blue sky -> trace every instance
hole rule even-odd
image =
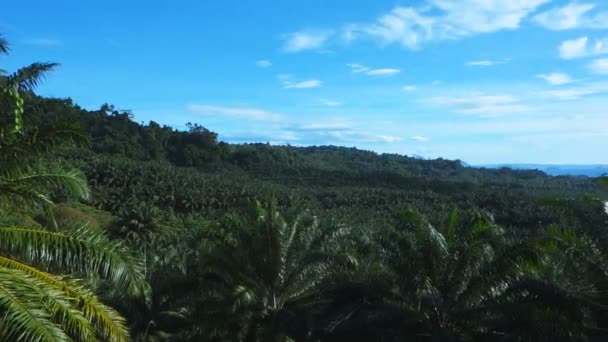
[[[155,121],[182,129],[188,121],[201,124],[219,133],[222,140],[234,142],[257,141],[296,145],[329,144],[351,146],[383,152],[460,159],[473,164],[511,162],[546,163],[608,163],[608,0],[429,0],[407,1],[320,0],[126,1],[19,1],[5,3],[0,17],[0,30],[12,44],[12,55],[1,60],[0,67],[10,70],[41,59],[62,63],[39,89],[43,95],[72,98],[84,108],[95,109],[105,102],[133,111],[137,121]]]

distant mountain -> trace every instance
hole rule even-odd
[[[593,165],[574,165],[562,164],[564,165],[556,164],[492,164],[490,165],[477,165],[478,167],[497,168],[507,167],[513,169],[524,170],[528,169],[533,170],[540,170],[552,176],[565,176],[563,175],[580,176],[597,177],[608,174],[608,165],[597,164]]]

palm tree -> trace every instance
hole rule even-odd
[[[32,91],[41,81],[47,72],[52,70],[59,65],[55,63],[34,63],[10,74],[0,73],[0,190],[4,201],[30,207],[45,207],[52,203],[48,195],[52,192],[59,189],[77,197],[87,197],[89,191],[82,173],[78,170],[49,170],[37,165],[36,160],[59,145],[69,143],[86,144],[89,140],[88,136],[73,122],[55,122],[43,125],[37,124],[25,125],[28,118],[24,118],[24,104],[23,95]],[[9,52],[8,44],[0,35],[0,54]]]
[[[541,266],[538,270],[515,281],[499,300],[501,312],[501,321],[502,329],[512,334],[527,335],[532,339],[537,340],[552,336],[557,340],[584,340],[588,337],[595,336],[604,339],[608,336],[608,328],[605,323],[608,312],[608,297],[606,296],[608,288],[608,264],[605,254],[591,238],[579,236],[572,231],[555,226],[550,226],[535,239],[535,243],[542,252]]]
[[[340,292],[351,291],[350,295],[358,300],[350,302],[342,311],[336,310],[329,332],[335,334],[352,330],[352,325],[359,325],[359,331],[390,331],[394,338],[387,337],[379,340],[394,341],[405,337],[418,340],[451,341],[471,339],[482,336],[493,340],[498,336],[492,325],[494,317],[488,314],[488,309],[507,289],[510,282],[531,270],[536,260],[535,250],[526,242],[507,238],[502,228],[496,225],[489,214],[475,212],[465,215],[453,210],[446,223],[435,227],[416,210],[408,209],[400,213],[397,226],[380,238],[379,252],[374,252],[368,266],[353,273]]]
[[[124,319],[113,309],[103,304],[95,294],[85,286],[85,282],[69,277],[49,273],[56,272],[90,278],[100,278],[111,283],[125,294],[142,295],[146,288],[138,263],[130,256],[122,245],[108,240],[104,235],[86,228],[59,232],[12,226],[0,228],[0,333],[0,339],[15,341],[93,341],[97,340],[128,341],[129,335]],[[89,195],[89,190],[81,172],[74,170],[49,170],[38,166],[34,163],[48,151],[61,143],[86,141],[86,136],[71,123],[32,127],[24,123],[24,109],[22,95],[35,87],[47,72],[55,67],[55,63],[35,63],[14,73],[0,75],[0,192],[1,215],[11,208],[39,207],[46,208],[52,204],[51,195],[53,191],[61,190],[84,199]],[[9,50],[6,41],[0,37],[0,53],[6,54]]]
[[[204,244],[201,256],[201,263],[209,278],[217,280],[219,285],[215,303],[208,301],[204,309],[210,317],[230,325],[233,339],[251,341],[287,341],[294,330],[295,319],[305,307],[309,312],[320,304],[322,293],[329,279],[354,261],[347,252],[350,230],[342,226],[321,227],[317,218],[305,211],[284,217],[279,211],[275,199],[267,203],[256,202],[243,218],[231,217],[224,226],[227,234],[224,238],[210,241]]]

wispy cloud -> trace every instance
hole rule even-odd
[[[399,6],[394,8],[388,13],[381,16],[372,22],[347,24],[342,28],[342,37],[347,41],[353,41],[359,39],[370,39],[378,41],[381,45],[396,44],[413,49],[418,48],[421,44],[432,41],[463,38],[475,35],[510,29],[517,29],[524,18],[535,11],[539,6],[549,2],[550,0],[507,1],[501,0],[428,0],[426,6],[416,7],[407,7]]]
[[[370,68],[364,65],[356,63],[351,63],[346,65],[350,68],[352,69],[350,70],[354,73],[364,73],[370,70]]]
[[[354,63],[347,64],[353,73],[363,73],[370,76],[390,76],[398,74],[402,71],[396,68],[371,68],[362,64]]]
[[[357,131],[328,131],[326,132],[320,132],[320,135],[323,136],[329,137],[343,143],[394,143],[404,140],[400,137],[392,135],[376,134],[372,134],[367,132]]]
[[[349,119],[339,118],[318,119],[313,122],[296,124],[285,127],[280,131],[292,132],[299,137],[299,142],[303,143],[324,144],[351,144],[376,143],[394,143],[404,140],[400,137],[395,135],[375,132],[367,126],[363,128],[356,125]]]
[[[37,38],[35,39],[29,39],[24,41],[25,44],[30,45],[42,47],[54,47],[63,45],[62,41],[56,39],[44,38]]]
[[[312,79],[300,81],[295,81],[291,75],[282,74],[277,77],[282,83],[284,89],[306,89],[317,88],[322,86],[322,81],[316,79]]]
[[[259,60],[255,62],[256,66],[260,67],[261,68],[268,68],[272,66],[272,65],[271,61],[267,60]]]
[[[535,16],[532,21],[550,30],[562,30],[586,28],[589,29],[603,29],[608,28],[608,11],[593,11],[597,8],[596,4],[572,2],[564,6],[552,8]]]
[[[602,58],[604,59],[599,59],[595,60],[588,65],[588,69],[593,73],[600,75],[608,75],[608,58]]]
[[[569,100],[577,100],[586,96],[608,93],[608,83],[597,82],[595,83],[590,83],[582,84],[576,87],[571,87],[541,92],[541,96],[542,95],[566,101]]]
[[[407,92],[411,92],[417,90],[417,87],[413,85],[406,85],[402,87],[402,90]]]
[[[223,118],[244,120],[259,121],[280,121],[283,119],[283,115],[268,111],[254,108],[234,107],[229,107],[200,104],[190,104],[186,106],[188,110],[194,113],[212,117],[218,117]]]
[[[314,79],[310,80],[308,80],[296,82],[292,82],[288,81],[284,84],[284,88],[287,89],[304,89],[317,88],[321,86],[322,82],[318,80]]]
[[[366,72],[367,75],[374,76],[389,76],[398,74],[401,72],[400,69],[392,68],[380,68],[376,69],[373,69]]]
[[[469,66],[483,67],[487,67],[491,66],[504,64],[508,63],[508,60],[478,60],[474,61],[470,61],[465,64]]]
[[[589,37],[584,36],[577,39],[569,40],[562,42],[559,48],[559,54],[562,59],[571,59],[608,54],[608,38],[604,39],[596,39],[593,44],[589,44]]]
[[[560,100],[576,100],[587,95],[591,95],[595,93],[593,90],[586,88],[572,88],[570,89],[564,89],[547,91],[542,94],[544,94],[556,98]]]
[[[498,94],[498,95],[473,94],[469,95],[447,97],[441,96],[428,98],[421,101],[433,105],[445,107],[458,113],[476,115],[484,117],[494,117],[516,113],[529,112],[532,108],[521,103],[519,99],[511,95]]]
[[[323,131],[348,130],[352,130],[354,126],[353,122],[347,119],[343,118],[332,118],[310,123],[306,123],[297,125],[292,129],[298,130],[315,131]]]
[[[317,50],[323,48],[327,41],[332,36],[333,32],[329,30],[308,30],[306,31],[301,31],[290,33],[283,35],[284,44],[283,47],[283,51],[293,53],[309,50]]]
[[[411,136],[411,140],[419,142],[427,142],[431,139],[427,138],[429,137],[417,135],[412,137]]]
[[[554,72],[555,73],[544,74],[540,74],[536,75],[536,77],[544,80],[548,83],[552,85],[563,85],[568,84],[573,82],[573,80],[569,75],[564,73]]]
[[[334,107],[341,106],[342,104],[342,102],[332,100],[322,99],[319,101],[324,105],[328,107]]]

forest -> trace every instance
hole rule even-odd
[[[186,131],[153,122],[136,123],[132,113],[104,103],[98,110],[84,110],[71,100],[37,96],[35,88],[58,63],[35,63],[14,71],[0,71],[0,341],[543,341],[608,341],[608,219],[604,178],[549,176],[540,171],[472,168],[457,160],[428,160],[336,146],[293,147],[264,144],[232,144],[220,141],[218,134],[197,123],[188,123]],[[0,38],[0,54],[9,58],[10,43]]]

